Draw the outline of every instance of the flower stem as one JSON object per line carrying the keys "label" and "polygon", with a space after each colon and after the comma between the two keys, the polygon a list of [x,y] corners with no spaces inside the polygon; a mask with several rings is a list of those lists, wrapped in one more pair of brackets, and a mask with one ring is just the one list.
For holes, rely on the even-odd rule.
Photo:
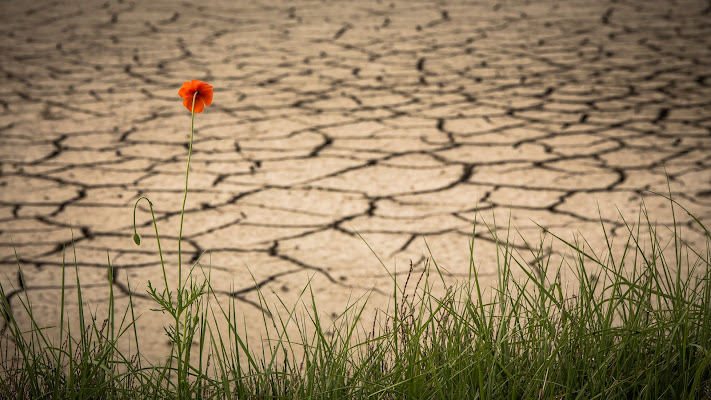
{"label": "flower stem", "polygon": [[[192,151],[194,127],[194,114],[195,116],[194,108],[196,99],[198,92],[194,92],[191,112],[191,127],[189,149],[186,172],[184,196],[181,212],[180,227],[178,241],[178,255],[179,259],[178,272],[178,288],[180,288],[182,283],[182,256],[181,247],[185,206],[188,192],[188,184],[189,170]],[[181,308],[182,300],[181,296],[178,296],[178,308]]]}
{"label": "flower stem", "polygon": [[191,128],[188,157],[186,171],[184,196],[181,210],[180,227],[178,241],[178,259],[179,257],[178,272],[177,303],[177,311],[175,314],[175,322],[176,342],[178,354],[177,360],[178,366],[177,370],[178,376],[178,398],[183,399],[183,392],[186,388],[187,382],[187,370],[183,371],[182,360],[185,347],[190,345],[182,342],[187,339],[187,332],[188,326],[183,323],[183,331],[181,335],[180,317],[183,311],[184,289],[182,281],[182,252],[181,247],[185,206],[188,192],[188,186],[189,170],[192,151],[194,128],[195,103],[198,92],[193,93],[193,99],[191,111]]}
{"label": "flower stem", "polygon": [[[134,211],[133,215],[134,241],[136,241],[135,237],[139,237],[136,231],[136,210],[137,206],[141,199],[144,199],[148,202],[150,209],[157,242],[158,250],[159,255],[164,279],[165,287],[165,291],[167,294],[170,301],[171,297],[171,294],[169,290],[169,286],[165,269],[165,265],[162,252],[158,230],[152,202],[145,196],[140,196],[136,201],[134,205]],[[140,238],[136,243],[137,245],[140,244]]]}

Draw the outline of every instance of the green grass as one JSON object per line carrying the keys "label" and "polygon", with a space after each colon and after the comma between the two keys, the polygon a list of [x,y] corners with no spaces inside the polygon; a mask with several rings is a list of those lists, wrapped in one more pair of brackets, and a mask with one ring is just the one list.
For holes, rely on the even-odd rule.
{"label": "green grass", "polygon": [[[711,398],[711,280],[709,234],[700,221],[694,219],[706,236],[705,249],[692,249],[680,238],[678,226],[656,228],[643,210],[636,223],[624,222],[627,230],[623,253],[613,252],[613,244],[608,241],[608,253],[598,257],[590,251],[584,241],[569,243],[549,232],[567,256],[555,265],[541,242],[522,255],[509,236],[499,238],[496,227],[487,227],[497,242],[498,284],[489,290],[479,283],[473,233],[470,245],[470,278],[435,294],[445,281],[432,253],[422,273],[410,272],[404,284],[393,279],[391,307],[381,310],[373,323],[362,319],[368,299],[353,302],[335,320],[323,321],[309,284],[303,289],[301,301],[294,304],[269,304],[259,291],[261,305],[265,308],[264,331],[273,333],[255,348],[245,337],[235,303],[220,304],[209,283],[209,273],[198,266],[173,291],[148,289],[160,309],[176,322],[164,330],[174,345],[167,362],[155,365],[140,357],[140,340],[132,300],[124,310],[115,311],[113,291],[109,294],[108,317],[103,323],[80,311],[78,325],[86,329],[71,331],[64,308],[66,300],[82,304],[81,285],[76,267],[63,267],[63,276],[75,275],[77,299],[64,299],[58,327],[42,327],[32,317],[32,305],[26,293],[18,299],[33,326],[23,331],[7,301],[10,288],[0,287],[4,324],[0,350],[0,398],[43,398],[110,399],[139,398],[314,399],[688,399]],[[118,342],[129,337],[139,345],[127,354],[120,352]],[[562,283],[560,274],[570,270],[576,279]],[[661,241],[657,229],[664,229],[671,240]],[[537,259],[531,266],[524,259]]]}

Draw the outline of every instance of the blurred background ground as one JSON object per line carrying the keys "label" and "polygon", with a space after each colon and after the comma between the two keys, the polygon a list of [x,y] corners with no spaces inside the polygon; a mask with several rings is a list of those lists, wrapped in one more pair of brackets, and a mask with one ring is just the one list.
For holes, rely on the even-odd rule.
{"label": "blurred background ground", "polygon": [[[132,241],[132,206],[144,194],[153,201],[171,283],[177,279],[177,237],[191,118],[176,93],[184,80],[199,79],[214,85],[214,103],[197,117],[183,245],[184,259],[210,268],[215,288],[224,299],[235,299],[249,326],[262,326],[254,281],[269,295],[273,292],[292,303],[310,278],[320,307],[328,315],[342,311],[347,302],[373,289],[368,309],[385,306],[393,284],[388,273],[406,274],[411,260],[419,272],[428,253],[423,236],[449,280],[468,277],[470,235],[475,216],[501,228],[513,225],[532,247],[539,243],[541,225],[568,239],[580,233],[597,253],[606,249],[600,219],[619,241],[628,233],[618,213],[635,224],[642,201],[663,236],[673,221],[669,202],[646,191],[669,192],[708,226],[711,212],[711,5],[706,1],[262,1],[175,2],[171,1],[33,1],[0,3],[5,20],[0,32],[0,279],[17,311],[26,290],[38,314],[50,321],[58,311],[63,247],[75,244],[87,308],[103,311],[108,296],[107,249],[117,278],[114,289],[125,304],[129,280],[136,299],[148,357],[158,357],[168,351],[159,316],[144,297],[148,279],[160,287],[162,276],[147,203],[140,203],[136,221],[144,242],[138,248]],[[496,281],[496,245],[485,227],[478,224],[475,263],[486,284]],[[690,242],[702,245],[704,234],[684,212],[676,212],[677,222]],[[21,288],[13,247],[17,252],[27,285]],[[379,254],[389,273],[378,262],[356,232]],[[528,244],[518,237],[517,248],[524,252]]]}

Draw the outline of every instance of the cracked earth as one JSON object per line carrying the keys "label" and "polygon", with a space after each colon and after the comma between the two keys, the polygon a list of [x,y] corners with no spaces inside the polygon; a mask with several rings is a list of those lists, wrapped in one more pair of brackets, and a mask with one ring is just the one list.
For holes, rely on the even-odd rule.
{"label": "cracked earth", "polygon": [[[467,278],[472,225],[477,215],[475,263],[484,282],[497,280],[495,243],[483,223],[514,226],[534,246],[542,235],[539,224],[566,238],[578,232],[600,253],[605,247],[600,221],[621,241],[627,231],[619,213],[635,224],[643,199],[652,221],[662,227],[673,223],[668,201],[647,192],[669,193],[708,226],[711,215],[711,3],[707,1],[404,1],[178,2],[161,1],[3,2],[2,51],[0,97],[0,276],[14,309],[21,310],[20,296],[30,296],[36,314],[49,321],[58,314],[64,247],[71,265],[73,240],[85,304],[100,315],[108,299],[107,260],[110,256],[116,279],[113,289],[124,306],[131,290],[151,355],[166,354],[161,318],[145,294],[148,279],[159,287],[162,277],[149,208],[140,202],[135,220],[144,243],[139,248],[131,241],[133,204],[140,195],[153,201],[170,283],[177,279],[177,240],[191,118],[176,93],[184,80],[199,79],[214,85],[214,104],[197,116],[183,241],[183,259],[210,268],[212,283],[221,299],[234,299],[249,328],[263,324],[255,283],[272,299],[274,293],[292,304],[310,279],[319,308],[333,316],[349,301],[370,292],[369,308],[386,307],[394,273],[404,279],[411,260],[416,271],[422,270],[429,248],[448,279]],[[703,244],[704,232],[678,208],[677,221],[689,243]],[[67,297],[76,291],[74,277],[67,279]],[[25,274],[21,283],[13,247]],[[526,244],[520,237],[516,243],[525,255]],[[387,271],[367,247],[379,255]]]}

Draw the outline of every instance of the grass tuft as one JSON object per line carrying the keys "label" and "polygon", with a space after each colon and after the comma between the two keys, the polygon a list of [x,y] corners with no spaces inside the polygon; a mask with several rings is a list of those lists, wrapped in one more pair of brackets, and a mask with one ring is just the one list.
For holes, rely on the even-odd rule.
{"label": "grass tuft", "polygon": [[[138,325],[131,296],[124,311],[118,313],[111,288],[105,321],[83,313],[81,284],[75,261],[74,270],[80,329],[72,331],[65,310],[65,275],[72,267],[62,264],[62,304],[58,327],[42,326],[33,316],[32,301],[25,290],[0,286],[3,323],[0,344],[0,398],[135,399],[139,398],[312,399],[685,399],[711,398],[711,237],[699,219],[693,218],[706,236],[705,249],[691,248],[682,238],[674,216],[670,240],[664,241],[644,209],[635,224],[623,219],[626,235],[621,252],[614,252],[608,229],[602,224],[608,251],[598,257],[583,238],[571,242],[547,231],[538,245],[513,246],[510,228],[502,238],[496,226],[486,226],[497,244],[498,281],[492,289],[481,286],[474,252],[476,221],[469,248],[469,279],[446,286],[443,273],[431,252],[419,274],[412,265],[402,287],[394,278],[391,305],[366,322],[363,316],[369,301],[367,296],[350,302],[338,317],[324,322],[310,284],[305,285],[296,304],[269,304],[257,285],[266,338],[256,348],[250,344],[234,302],[221,303],[211,285],[209,273],[197,264],[175,293],[148,290],[161,309],[172,316],[176,324],[165,328],[175,347],[165,364],[152,364],[140,356]],[[543,246],[549,236],[563,246],[563,252],[555,253]],[[119,340],[132,340],[133,352],[121,353]],[[108,257],[107,277],[112,288],[114,270]],[[22,329],[19,320],[30,321],[29,329]],[[572,272],[574,279],[564,282],[562,276]],[[553,254],[567,254],[555,263]]]}

